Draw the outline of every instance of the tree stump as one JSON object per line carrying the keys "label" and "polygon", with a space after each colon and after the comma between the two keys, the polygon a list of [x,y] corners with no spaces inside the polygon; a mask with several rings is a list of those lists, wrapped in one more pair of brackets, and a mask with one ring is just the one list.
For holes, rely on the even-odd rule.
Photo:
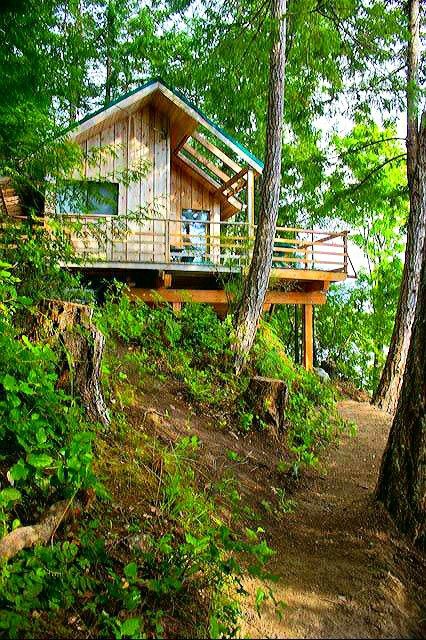
{"label": "tree stump", "polygon": [[274,435],[277,437],[285,431],[285,411],[288,401],[288,388],[284,381],[257,376],[251,379],[245,395],[246,402],[253,412],[255,425],[260,426],[266,425],[272,428]]}
{"label": "tree stump", "polygon": [[40,339],[48,338],[49,342],[60,343],[63,355],[60,362],[60,372],[58,386],[65,389],[72,394],[77,394],[80,398],[89,418],[104,425],[108,425],[110,421],[108,412],[103,395],[100,380],[100,370],[105,341],[104,336],[92,322],[93,309],[86,305],[58,300],[43,300],[40,304],[37,324],[35,328],[35,335]]}

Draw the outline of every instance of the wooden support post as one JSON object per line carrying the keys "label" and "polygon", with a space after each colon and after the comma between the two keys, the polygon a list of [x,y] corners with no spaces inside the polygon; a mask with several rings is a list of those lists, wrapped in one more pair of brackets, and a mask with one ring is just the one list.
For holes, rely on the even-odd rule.
{"label": "wooden support post", "polygon": [[312,370],[313,366],[313,304],[303,304],[303,365],[308,371]]}
{"label": "wooden support post", "polygon": [[172,275],[171,273],[167,273],[164,271],[160,271],[157,276],[156,283],[157,288],[170,288],[172,284]]}

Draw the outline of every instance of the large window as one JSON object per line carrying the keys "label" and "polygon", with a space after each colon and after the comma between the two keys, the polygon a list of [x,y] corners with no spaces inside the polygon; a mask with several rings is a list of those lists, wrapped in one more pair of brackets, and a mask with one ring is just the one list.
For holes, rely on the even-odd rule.
{"label": "large window", "polygon": [[117,183],[94,181],[70,181],[64,185],[57,191],[56,198],[56,212],[60,214],[113,215],[117,215],[118,211],[118,192],[119,186]]}

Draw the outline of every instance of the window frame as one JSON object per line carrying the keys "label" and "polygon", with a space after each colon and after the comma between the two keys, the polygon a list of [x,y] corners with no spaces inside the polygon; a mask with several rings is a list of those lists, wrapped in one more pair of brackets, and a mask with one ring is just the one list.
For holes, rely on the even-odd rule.
{"label": "window frame", "polygon": [[[102,217],[108,216],[118,216],[119,212],[119,183],[105,180],[71,180],[61,185],[63,190],[72,189],[80,190],[79,194],[72,193],[68,201],[72,203],[73,198],[75,202],[77,197],[81,197],[83,210],[69,211],[61,211],[58,200],[61,196],[58,190],[56,194],[56,214],[61,215],[94,216]],[[91,193],[91,189],[97,184],[99,190],[103,188],[110,191],[113,196],[111,207],[114,211],[97,211],[95,206],[91,208],[90,203],[96,203],[96,193]],[[75,207],[66,207],[69,209]],[[75,208],[79,209],[80,205]]]}

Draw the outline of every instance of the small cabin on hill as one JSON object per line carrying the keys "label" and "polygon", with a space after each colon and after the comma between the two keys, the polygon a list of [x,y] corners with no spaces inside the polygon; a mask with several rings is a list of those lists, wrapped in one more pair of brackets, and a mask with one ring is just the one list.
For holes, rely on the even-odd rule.
{"label": "small cabin on hill", "polygon": [[[84,159],[83,165],[70,182],[59,187],[55,199],[46,209],[49,214],[61,216],[77,253],[83,258],[83,264],[66,266],[81,269],[92,275],[120,277],[130,283],[132,296],[151,302],[161,298],[178,308],[185,300],[212,304],[220,314],[226,310],[229,301],[223,286],[223,277],[242,270],[249,264],[256,227],[255,206],[255,183],[263,172],[263,163],[192,104],[180,93],[156,78],[84,118],[71,129],[69,136],[82,147]],[[274,249],[271,288],[265,301],[266,308],[272,304],[303,304],[305,366],[312,367],[312,305],[325,303],[329,283],[347,278],[347,233],[278,227]]]}

